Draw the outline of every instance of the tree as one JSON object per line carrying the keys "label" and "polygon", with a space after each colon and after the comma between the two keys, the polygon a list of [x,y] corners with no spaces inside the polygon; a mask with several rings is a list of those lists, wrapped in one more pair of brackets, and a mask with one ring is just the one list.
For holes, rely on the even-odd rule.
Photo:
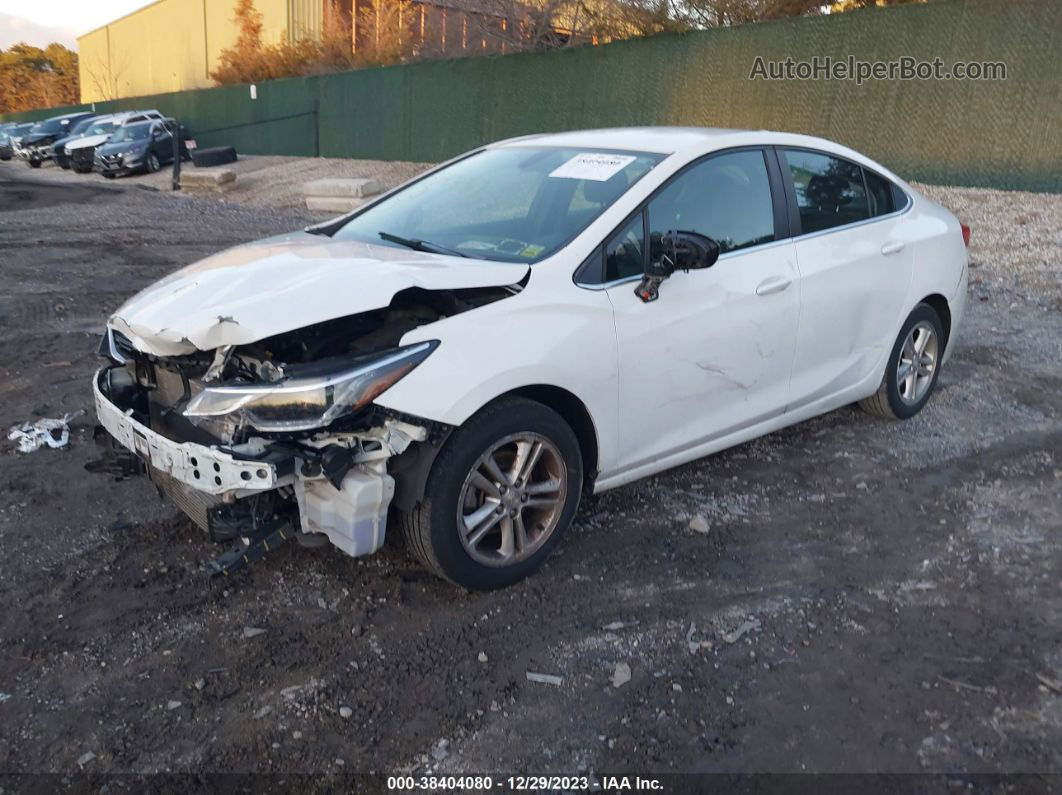
{"label": "tree", "polygon": [[120,81],[127,71],[129,63],[128,52],[124,51],[121,53],[113,56],[109,53],[105,59],[99,57],[93,62],[86,64],[86,73],[98,97],[104,100],[118,99],[121,95],[119,85]]}
{"label": "tree", "polygon": [[[223,52],[211,77],[220,84],[244,83],[284,77],[327,73],[366,66],[398,63],[477,52],[533,52],[586,44],[596,44],[663,33],[736,25],[782,17],[825,14],[876,5],[892,5],[927,0],[447,0],[438,3],[421,0],[325,1],[321,34],[269,45],[262,44],[262,17],[251,0],[236,0],[233,18],[239,29],[236,44]],[[448,45],[447,34],[455,29],[460,30],[461,46]],[[425,16],[434,19],[425,30]]]}
{"label": "tree", "polygon": [[210,73],[210,77],[220,84],[244,83],[270,78],[267,66],[263,61],[265,50],[262,41],[263,19],[261,14],[254,5],[254,0],[237,0],[234,10],[233,20],[238,28],[237,40],[233,46],[221,52],[217,69]]}
{"label": "tree", "polygon": [[13,46],[6,51],[0,50],[0,111],[9,112],[74,104],[79,101],[78,55],[59,43],[50,44],[44,49],[21,43]]}

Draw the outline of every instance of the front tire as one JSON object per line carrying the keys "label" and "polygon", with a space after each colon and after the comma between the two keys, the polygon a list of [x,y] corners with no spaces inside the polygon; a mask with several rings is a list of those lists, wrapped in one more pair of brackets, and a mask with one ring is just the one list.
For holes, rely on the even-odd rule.
{"label": "front tire", "polygon": [[401,516],[401,525],[408,549],[428,569],[460,586],[477,591],[509,586],[528,576],[545,561],[571,523],[577,509],[582,485],[582,459],[578,440],[569,425],[556,412],[541,403],[521,398],[505,398],[487,406],[454,432],[433,464],[422,500],[415,509]]}
{"label": "front tire", "polygon": [[872,415],[892,419],[907,419],[919,413],[926,404],[935,389],[945,346],[943,326],[937,312],[930,305],[922,303],[915,308],[901,329],[889,358],[881,385],[874,395],[860,402],[859,406]]}
{"label": "front tire", "polygon": [[28,162],[29,167],[36,169],[41,167],[42,161],[34,159],[30,159],[26,162]]}
{"label": "front tire", "polygon": [[154,173],[159,171],[162,166],[158,157],[154,152],[149,152],[146,162],[146,166],[148,173]]}

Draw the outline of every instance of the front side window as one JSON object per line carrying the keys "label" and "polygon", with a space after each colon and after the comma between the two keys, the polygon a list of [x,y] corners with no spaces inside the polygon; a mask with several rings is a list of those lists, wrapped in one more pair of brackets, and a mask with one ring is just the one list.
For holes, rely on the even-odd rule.
{"label": "front side window", "polygon": [[658,234],[663,235],[672,230],[697,232],[716,240],[722,254],[775,240],[774,212],[768,172],[764,154],[759,149],[720,154],[703,161],[678,176],[648,204],[650,238]]}
{"label": "front side window", "polygon": [[803,233],[816,232],[868,219],[870,211],[861,167],[845,160],[820,153],[801,150],[784,150],[784,158],[788,164],[789,175],[793,182]]}
{"label": "front side window", "polygon": [[640,275],[645,271],[645,248],[643,215],[640,211],[615,235],[605,247],[605,283]]}
{"label": "front side window", "polygon": [[469,257],[503,261],[533,263],[550,256],[599,216],[664,157],[647,152],[625,152],[533,145],[482,150],[422,179],[355,216],[333,234],[336,239],[355,240],[402,247],[398,238],[412,244],[424,244],[425,250],[449,250]]}

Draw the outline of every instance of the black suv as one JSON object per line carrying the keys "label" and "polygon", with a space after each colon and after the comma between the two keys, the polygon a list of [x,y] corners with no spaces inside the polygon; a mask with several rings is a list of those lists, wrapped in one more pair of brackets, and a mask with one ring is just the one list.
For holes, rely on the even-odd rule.
{"label": "black suv", "polygon": [[51,157],[62,169],[70,169],[70,160],[64,152],[65,146],[73,141],[85,136],[90,128],[96,121],[105,117],[101,115],[91,115],[69,127],[66,135],[53,142],[49,148],[49,153]]}
{"label": "black suv", "polygon": [[25,136],[21,143],[28,164],[34,168],[39,168],[43,162],[51,157],[51,146],[55,141],[68,135],[71,127],[84,119],[90,118],[96,114],[89,112],[80,112],[53,117],[37,123]]}

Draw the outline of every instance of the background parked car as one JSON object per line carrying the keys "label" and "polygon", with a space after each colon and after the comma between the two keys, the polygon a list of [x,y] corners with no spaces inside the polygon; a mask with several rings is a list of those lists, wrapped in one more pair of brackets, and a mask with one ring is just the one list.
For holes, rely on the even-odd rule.
{"label": "background parked car", "polygon": [[165,164],[173,161],[173,130],[178,129],[180,158],[187,159],[188,155],[185,143],[188,138],[187,129],[171,118],[166,119],[125,124],[112,135],[110,140],[97,148],[94,159],[94,170],[108,178],[139,172],[156,172]]}
{"label": "background parked car", "polygon": [[[94,133],[90,133],[68,145],[64,149],[64,153],[70,160],[71,167],[78,173],[87,173],[92,171],[96,148],[109,140],[114,130],[126,124],[130,124],[153,119],[163,119],[162,114],[157,110],[145,110],[141,111],[128,111],[114,114],[99,121],[100,130]],[[95,123],[89,130],[95,129]]]}
{"label": "background parked car", "polygon": [[31,122],[17,124],[8,131],[8,137],[13,157],[23,157],[22,153],[21,142],[24,137],[35,124]]}
{"label": "background parked car", "polygon": [[13,122],[0,125],[0,160],[7,161],[11,159],[13,155],[9,134],[11,129],[17,125]]}
{"label": "background parked car", "polygon": [[49,148],[50,157],[63,169],[69,169],[70,165],[69,160],[64,151],[66,146],[74,141],[86,136],[88,131],[97,121],[108,117],[101,115],[92,115],[70,126],[69,134],[53,142]]}
{"label": "background parked car", "polygon": [[51,145],[58,139],[66,136],[73,125],[82,120],[94,116],[92,112],[78,112],[78,113],[59,115],[42,121],[35,124],[24,137],[21,143],[29,167],[39,168],[43,162],[51,157]]}

